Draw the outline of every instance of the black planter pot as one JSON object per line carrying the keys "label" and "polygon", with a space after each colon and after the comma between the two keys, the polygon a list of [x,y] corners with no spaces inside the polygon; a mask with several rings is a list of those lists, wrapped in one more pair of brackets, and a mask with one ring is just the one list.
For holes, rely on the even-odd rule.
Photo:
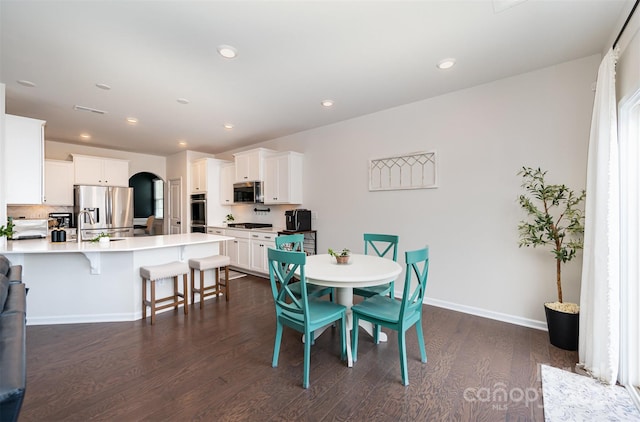
{"label": "black planter pot", "polygon": [[566,350],[574,351],[578,349],[579,321],[579,314],[574,314],[557,311],[549,308],[545,304],[545,311],[547,322],[550,343],[559,348]]}

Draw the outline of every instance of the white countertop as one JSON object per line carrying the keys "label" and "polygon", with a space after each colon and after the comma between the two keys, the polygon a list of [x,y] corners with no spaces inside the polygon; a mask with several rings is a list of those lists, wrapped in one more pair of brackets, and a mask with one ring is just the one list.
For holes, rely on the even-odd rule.
{"label": "white countertop", "polygon": [[130,237],[113,239],[107,243],[85,241],[79,244],[76,240],[67,242],[55,243],[45,239],[12,240],[6,241],[6,245],[0,245],[0,254],[20,253],[25,254],[39,253],[110,252],[121,252],[161,248],[218,242],[235,239],[233,237],[199,233],[180,234],[152,236]]}

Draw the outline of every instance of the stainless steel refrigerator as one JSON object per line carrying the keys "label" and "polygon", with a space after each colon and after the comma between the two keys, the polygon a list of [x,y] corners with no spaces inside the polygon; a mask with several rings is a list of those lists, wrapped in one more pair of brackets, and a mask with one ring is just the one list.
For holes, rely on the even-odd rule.
{"label": "stainless steel refrigerator", "polygon": [[134,232],[133,223],[134,210],[133,205],[133,188],[127,187],[115,187],[74,185],[74,214],[76,218],[78,233],[82,236],[82,240],[91,240],[101,233],[106,233],[113,237],[132,237]]}

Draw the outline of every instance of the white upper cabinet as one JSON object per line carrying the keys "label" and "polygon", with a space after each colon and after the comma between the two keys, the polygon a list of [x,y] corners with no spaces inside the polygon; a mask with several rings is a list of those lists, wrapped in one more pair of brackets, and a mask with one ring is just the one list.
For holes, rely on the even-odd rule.
{"label": "white upper cabinet", "polygon": [[45,193],[43,203],[48,205],[65,206],[72,206],[74,201],[73,195],[74,175],[74,165],[72,161],[45,160]]}
{"label": "white upper cabinet", "polygon": [[191,193],[207,193],[207,158],[192,161],[191,164],[190,172],[191,184]]}
{"label": "white upper cabinet", "polygon": [[229,212],[229,208],[224,206],[229,204],[224,204],[221,200],[221,167],[227,163],[219,159],[206,158],[201,158],[190,163],[190,178],[191,192],[197,194],[206,194],[206,224],[210,226],[214,226],[223,222],[225,217]]}
{"label": "white upper cabinet", "polygon": [[220,183],[220,203],[223,205],[233,205],[233,185],[235,178],[235,165],[232,163],[222,164],[221,170]]}
{"label": "white upper cabinet", "polygon": [[44,139],[44,129],[45,121],[6,114],[5,119],[5,156],[1,159],[4,161],[6,181],[6,204],[42,204],[43,193]]}
{"label": "white upper cabinet", "polygon": [[125,160],[88,156],[73,154],[74,172],[74,183],[80,185],[126,186],[129,186],[129,161]]}
{"label": "white upper cabinet", "polygon": [[285,152],[272,155],[264,159],[265,173],[263,190],[265,204],[301,204],[303,196],[302,191],[303,155],[296,152]]}
{"label": "white upper cabinet", "polygon": [[263,160],[274,151],[262,148],[258,148],[234,154],[235,162],[235,182],[259,181],[263,181]]}

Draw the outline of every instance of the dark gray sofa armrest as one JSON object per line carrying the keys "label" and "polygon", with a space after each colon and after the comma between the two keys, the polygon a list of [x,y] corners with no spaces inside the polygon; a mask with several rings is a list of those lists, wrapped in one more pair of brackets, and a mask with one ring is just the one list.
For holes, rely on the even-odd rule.
{"label": "dark gray sofa armrest", "polygon": [[7,277],[8,278],[10,283],[21,282],[22,282],[22,266],[20,265],[16,265],[10,267]]}
{"label": "dark gray sofa armrest", "polygon": [[0,312],[0,421],[17,421],[24,397],[26,386],[26,292],[25,285],[21,283],[8,284],[8,294],[4,307]]}

